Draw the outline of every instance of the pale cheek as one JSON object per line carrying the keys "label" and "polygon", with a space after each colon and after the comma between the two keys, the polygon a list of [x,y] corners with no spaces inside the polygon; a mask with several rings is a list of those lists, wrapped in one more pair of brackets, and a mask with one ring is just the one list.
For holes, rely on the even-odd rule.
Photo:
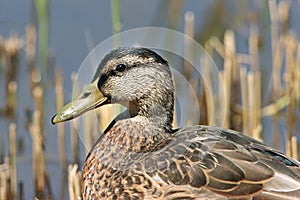
{"label": "pale cheek", "polygon": [[121,79],[114,85],[114,88],[111,93],[112,93],[112,96],[119,100],[126,100],[131,101],[139,98],[143,96],[151,93],[151,91],[155,90],[155,83],[151,80],[147,79],[147,77],[125,77]]}

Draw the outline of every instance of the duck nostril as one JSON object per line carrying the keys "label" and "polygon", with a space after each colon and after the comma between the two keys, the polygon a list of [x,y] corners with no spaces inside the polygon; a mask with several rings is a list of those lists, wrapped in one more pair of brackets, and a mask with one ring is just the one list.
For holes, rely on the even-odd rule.
{"label": "duck nostril", "polygon": [[87,91],[85,92],[84,92],[81,98],[85,98],[89,96],[91,93],[91,91]]}

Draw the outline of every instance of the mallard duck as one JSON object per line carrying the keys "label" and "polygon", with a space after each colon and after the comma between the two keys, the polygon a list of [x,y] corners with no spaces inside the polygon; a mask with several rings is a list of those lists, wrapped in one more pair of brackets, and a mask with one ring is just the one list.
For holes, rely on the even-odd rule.
{"label": "mallard duck", "polygon": [[174,108],[174,87],[170,68],[167,61],[153,51],[146,48],[137,47],[127,48],[113,49],[101,62],[90,85],[86,87],[79,97],[62,108],[52,119],[53,124],[74,118],[85,112],[107,104],[118,103],[127,107],[127,111],[117,116],[100,136],[87,157],[83,169],[82,189],[83,199],[89,200],[96,199],[198,199],[273,199],[300,199],[300,163],[295,160],[264,144],[238,132],[217,127],[199,125],[185,128],[173,129],[172,125]]}

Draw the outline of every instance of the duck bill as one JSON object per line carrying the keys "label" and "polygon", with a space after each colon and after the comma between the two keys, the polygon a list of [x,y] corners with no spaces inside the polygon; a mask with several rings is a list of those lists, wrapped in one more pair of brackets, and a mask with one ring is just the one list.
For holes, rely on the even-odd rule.
{"label": "duck bill", "polygon": [[108,100],[108,98],[103,95],[99,90],[97,86],[97,80],[95,80],[95,81],[85,87],[85,88],[79,96],[75,99],[63,107],[52,119],[52,123],[55,124],[61,122],[67,121],[77,117],[82,114],[90,110],[92,110],[100,106],[105,104]]}

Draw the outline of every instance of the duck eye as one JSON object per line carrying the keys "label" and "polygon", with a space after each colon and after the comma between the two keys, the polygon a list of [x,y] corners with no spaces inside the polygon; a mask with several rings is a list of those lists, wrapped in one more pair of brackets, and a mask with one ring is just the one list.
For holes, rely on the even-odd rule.
{"label": "duck eye", "polygon": [[119,72],[123,72],[126,68],[126,65],[122,64],[121,64],[117,65],[117,66],[115,70]]}

